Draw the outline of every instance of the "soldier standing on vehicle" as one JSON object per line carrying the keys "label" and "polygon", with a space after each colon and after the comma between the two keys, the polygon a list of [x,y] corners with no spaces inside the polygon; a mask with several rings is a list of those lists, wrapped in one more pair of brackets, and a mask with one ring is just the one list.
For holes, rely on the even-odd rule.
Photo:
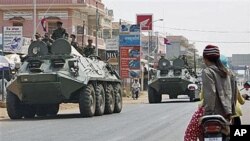
{"label": "soldier standing on vehicle", "polygon": [[73,34],[70,35],[71,41],[70,43],[72,47],[73,46],[80,54],[82,54],[82,50],[79,46],[79,45],[76,41],[76,36]]}
{"label": "soldier standing on vehicle", "polygon": [[35,36],[35,40],[37,41],[41,41],[41,35],[38,33],[36,33]]}
{"label": "soldier standing on vehicle", "polygon": [[46,43],[48,47],[48,52],[51,53],[51,46],[53,42],[53,41],[50,37],[49,33],[45,33],[44,38],[41,40]]}
{"label": "soldier standing on vehicle", "polygon": [[85,48],[84,46],[83,53],[86,57],[89,57],[91,55],[96,55],[95,50],[95,46],[92,45],[92,41],[93,43],[92,39],[88,39],[88,44]]}
{"label": "soldier standing on vehicle", "polygon": [[64,38],[66,34],[66,30],[63,28],[62,29],[62,24],[64,24],[60,21],[58,21],[57,24],[57,29],[53,31],[52,37],[50,37],[54,40],[61,38]]}

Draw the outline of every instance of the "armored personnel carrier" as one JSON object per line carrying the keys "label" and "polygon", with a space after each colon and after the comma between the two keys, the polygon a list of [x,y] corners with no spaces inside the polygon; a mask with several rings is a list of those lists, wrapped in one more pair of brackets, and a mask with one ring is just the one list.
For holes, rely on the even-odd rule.
{"label": "armored personnel carrier", "polygon": [[28,56],[21,66],[19,71],[16,75],[15,79],[7,86],[7,97],[6,102],[8,115],[11,119],[30,118],[37,116],[57,115],[59,108],[59,104],[64,103],[79,103],[80,114],[84,117],[100,116],[104,114],[118,113],[121,112],[122,108],[121,81],[119,76],[112,68],[109,64],[102,61],[96,56],[91,56],[88,58],[82,56],[71,46],[67,40],[62,39],[58,39],[51,45],[51,51],[49,54],[47,45],[41,41],[32,42],[28,50]]}
{"label": "armored personnel carrier", "polygon": [[155,76],[149,81],[148,92],[148,97],[149,103],[160,103],[162,100],[162,94],[168,94],[170,99],[178,98],[176,97],[179,95],[188,95],[190,99],[190,101],[194,101],[195,99],[199,97],[198,92],[197,80],[192,72],[186,65],[184,60],[179,58],[175,59],[172,63],[168,60],[164,58],[161,58],[158,63],[158,68],[157,68]]}

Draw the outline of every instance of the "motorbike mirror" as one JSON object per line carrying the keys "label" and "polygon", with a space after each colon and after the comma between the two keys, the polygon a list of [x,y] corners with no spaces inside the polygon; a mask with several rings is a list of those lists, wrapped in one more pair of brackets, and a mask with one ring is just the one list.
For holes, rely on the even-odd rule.
{"label": "motorbike mirror", "polygon": [[244,88],[249,89],[250,87],[250,81],[246,81],[244,84]]}

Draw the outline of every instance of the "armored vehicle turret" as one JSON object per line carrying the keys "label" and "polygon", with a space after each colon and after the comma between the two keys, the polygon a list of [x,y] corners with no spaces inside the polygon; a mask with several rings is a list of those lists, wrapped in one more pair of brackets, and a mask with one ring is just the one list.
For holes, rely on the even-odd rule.
{"label": "armored vehicle turret", "polygon": [[184,60],[179,58],[176,59],[171,62],[165,58],[161,58],[158,63],[158,67],[155,73],[155,76],[149,81],[148,92],[148,97],[149,103],[160,103],[162,100],[162,94],[168,94],[170,99],[178,98],[176,97],[179,95],[188,95],[190,99],[190,101],[194,101],[198,96],[198,91],[197,80],[194,73],[193,74],[192,69],[188,68]]}
{"label": "armored vehicle turret", "polygon": [[6,101],[8,115],[12,119],[29,118],[33,118],[35,115],[40,116],[57,115],[59,108],[59,104],[64,103],[79,103],[80,114],[84,117],[91,117],[95,115],[98,116],[105,114],[117,113],[121,112],[122,108],[121,81],[119,75],[112,68],[109,64],[102,61],[97,56],[83,57],[71,46],[67,40],[62,39],[58,39],[51,45],[51,52],[48,52],[48,47],[44,42],[40,41],[32,42],[28,50],[28,55],[21,66],[19,71],[16,75],[15,79],[7,86],[7,97]]}

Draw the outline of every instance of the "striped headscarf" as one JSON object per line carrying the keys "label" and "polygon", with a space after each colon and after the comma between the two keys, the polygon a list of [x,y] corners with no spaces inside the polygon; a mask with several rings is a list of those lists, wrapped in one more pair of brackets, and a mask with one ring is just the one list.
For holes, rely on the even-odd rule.
{"label": "striped headscarf", "polygon": [[219,59],[220,55],[220,51],[218,47],[213,45],[207,45],[203,51],[203,57],[209,59]]}

